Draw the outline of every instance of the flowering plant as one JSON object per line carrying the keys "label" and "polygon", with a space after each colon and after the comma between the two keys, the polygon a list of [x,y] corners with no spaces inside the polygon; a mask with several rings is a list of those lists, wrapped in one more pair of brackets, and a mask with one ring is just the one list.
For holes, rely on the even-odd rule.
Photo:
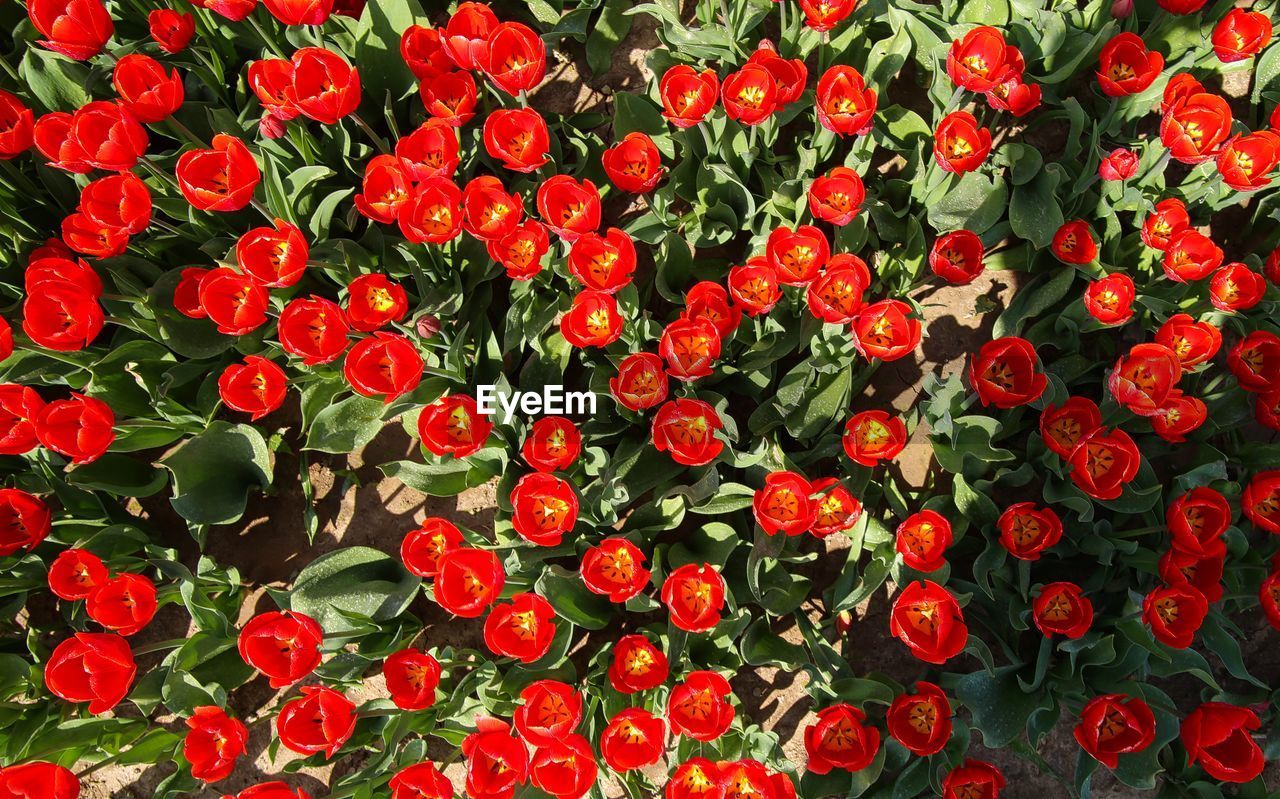
{"label": "flowering plant", "polygon": [[[1280,157],[1280,46],[1272,46],[1271,6],[1190,0],[1034,2],[551,0],[440,5],[394,0],[29,0],[0,7],[14,38],[0,54],[0,211],[6,254],[0,322],[0,725],[0,799],[202,795],[250,799],[536,799],[540,797],[995,799],[1015,778],[1049,795],[1089,796],[1094,785],[1175,797],[1268,796],[1267,764],[1280,756],[1275,634],[1280,622],[1280,350],[1280,242],[1272,183]],[[496,414],[482,398],[554,387],[598,400],[591,412]]]}

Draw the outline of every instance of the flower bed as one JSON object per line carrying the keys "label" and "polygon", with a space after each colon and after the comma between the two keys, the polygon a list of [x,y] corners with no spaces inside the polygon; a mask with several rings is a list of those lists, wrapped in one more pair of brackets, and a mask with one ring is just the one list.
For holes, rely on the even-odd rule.
{"label": "flower bed", "polygon": [[[1271,45],[1270,7],[1174,0],[1056,5],[1025,2],[552,0],[439,7],[410,0],[205,0],[178,9],[143,0],[33,0],[0,8],[15,38],[0,55],[0,203],[7,258],[0,342],[0,596],[6,607],[0,657],[0,799],[199,795],[257,799],[664,797],[671,799],[1062,795],[1267,796],[1280,747],[1277,718],[1280,535],[1280,233],[1271,180],[1280,158],[1280,48]],[[772,712],[761,674],[802,678],[783,693],[800,719]],[[622,56],[643,52],[643,68],[622,76]]]}

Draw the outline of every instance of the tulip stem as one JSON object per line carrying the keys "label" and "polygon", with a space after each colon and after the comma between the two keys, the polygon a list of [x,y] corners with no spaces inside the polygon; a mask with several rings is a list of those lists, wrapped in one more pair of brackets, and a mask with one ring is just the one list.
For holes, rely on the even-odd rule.
{"label": "tulip stem", "polygon": [[199,147],[204,149],[208,149],[209,145],[187,127],[174,116],[170,116],[168,120],[173,128],[180,134],[188,139]]}
{"label": "tulip stem", "polygon": [[169,639],[151,643],[133,650],[133,654],[136,656],[177,648],[185,644],[190,639],[182,638]]}
{"label": "tulip stem", "polygon": [[374,142],[380,151],[385,155],[390,152],[386,143],[363,119],[357,111],[353,111],[350,115],[355,122],[363,129]]}
{"label": "tulip stem", "polygon": [[286,59],[283,51],[257,20],[256,15],[252,13],[246,17],[250,25],[258,35],[266,46],[270,50],[279,58]]}
{"label": "tulip stem", "polygon": [[274,223],[275,217],[265,206],[255,199],[251,199],[250,204],[267,218],[270,222]]}

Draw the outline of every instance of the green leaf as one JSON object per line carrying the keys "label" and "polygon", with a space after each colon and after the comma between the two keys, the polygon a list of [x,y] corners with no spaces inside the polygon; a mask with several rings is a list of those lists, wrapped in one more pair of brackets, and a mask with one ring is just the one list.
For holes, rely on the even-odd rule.
{"label": "green leaf", "polygon": [[1063,214],[1055,195],[1058,180],[1057,173],[1046,170],[1039,173],[1028,183],[1014,187],[1009,210],[1009,221],[1014,234],[1033,243],[1039,250],[1049,245],[1054,235],[1064,222]]}
{"label": "green leaf", "polygon": [[426,16],[418,0],[379,0],[365,6],[356,28],[354,48],[351,61],[358,66],[364,96],[373,100],[374,104],[381,108],[384,96],[389,89],[393,99],[399,99],[412,87],[414,78],[400,54],[399,47],[402,33],[420,17]]}
{"label": "green leaf", "polygon": [[617,47],[630,31],[634,18],[624,12],[631,6],[630,0],[605,0],[603,8],[594,28],[588,37],[586,44],[587,61],[593,75],[603,75],[620,54]]}
{"label": "green leaf", "polygon": [[993,676],[983,669],[956,679],[954,688],[955,694],[971,711],[974,724],[982,733],[984,746],[994,748],[1003,747],[1024,733],[1028,721],[1033,713],[1051,706],[1053,699],[1041,691],[1029,693],[1023,691],[1017,678],[1018,666],[1008,666],[997,669]]}
{"label": "green leaf", "polygon": [[946,194],[941,201],[929,207],[927,213],[929,224],[940,233],[963,229],[982,235],[1004,215],[1008,199],[1008,191],[1002,180],[975,171],[965,174],[957,186]]}
{"label": "green leaf", "polygon": [[266,444],[258,430],[252,426],[215,421],[206,431],[188,440],[164,456],[159,463],[172,473],[175,493],[171,500],[174,509],[187,520],[197,524],[226,524],[238,520],[245,510],[248,492],[255,488],[266,488],[272,481],[271,461]]}
{"label": "green leaf", "polygon": [[330,453],[343,454],[359,450],[371,441],[382,428],[386,405],[380,400],[359,395],[353,395],[321,410],[316,416],[307,435],[306,448]]}
{"label": "green leaf", "polygon": [[1075,279],[1076,270],[1064,266],[1061,270],[1045,275],[1039,275],[1017,293],[1006,309],[997,319],[993,328],[992,337],[997,338],[1018,334],[1026,320],[1036,318],[1065,297]]}
{"label": "green leaf", "polygon": [[28,48],[19,68],[21,77],[30,91],[48,111],[71,112],[93,99],[87,91],[88,71],[82,63],[70,61],[64,57],[38,47],[33,46]]}
{"label": "green leaf", "polygon": [[559,616],[575,625],[591,630],[603,629],[613,616],[609,600],[590,591],[585,585],[578,574],[554,565],[546,568],[535,584],[535,592],[548,600]]}
{"label": "green leaf", "polygon": [[358,546],[335,550],[311,562],[299,573],[289,597],[290,609],[316,619],[327,633],[341,632],[354,628],[347,614],[382,622],[392,619],[404,611],[413,599],[421,583],[421,579],[407,571],[399,560],[375,549]]}
{"label": "green leaf", "polygon": [[148,497],[160,491],[168,483],[168,475],[164,470],[156,468],[150,464],[123,454],[108,452],[92,463],[76,466],[67,473],[67,481],[73,485],[92,490],[104,491],[120,497]]}

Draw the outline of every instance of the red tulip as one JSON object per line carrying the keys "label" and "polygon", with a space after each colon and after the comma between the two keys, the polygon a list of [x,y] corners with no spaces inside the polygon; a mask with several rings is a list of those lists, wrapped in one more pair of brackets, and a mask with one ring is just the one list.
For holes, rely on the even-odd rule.
{"label": "red tulip", "polygon": [[410,648],[397,651],[388,656],[381,667],[393,703],[402,710],[422,710],[434,704],[442,670],[435,657],[420,650]]}
{"label": "red tulip", "polygon": [[176,69],[166,73],[164,66],[149,56],[135,53],[124,56],[117,61],[113,71],[112,84],[123,105],[138,120],[145,123],[156,123],[167,119],[182,105],[185,95],[182,79]]}
{"label": "red tulip", "polygon": [[1108,383],[1109,389],[1113,397],[1132,412],[1141,416],[1152,416],[1163,403],[1182,376],[1180,361],[1172,350],[1159,344],[1144,343],[1133,346],[1127,355],[1121,357],[1112,371]]}
{"label": "red tulip", "polygon": [[859,709],[848,704],[842,703],[827,707],[818,712],[816,721],[804,730],[804,743],[808,758],[807,770],[816,774],[826,774],[835,768],[854,773],[867,768],[875,758],[880,746],[880,733],[874,726],[867,725],[865,714]]}
{"label": "red tulip", "polygon": [[984,272],[984,249],[980,238],[969,230],[958,230],[946,234],[936,239],[930,252],[929,263],[932,270],[936,275],[952,284],[961,285],[970,283]]}
{"label": "red tulip", "polygon": [[[453,784],[434,764],[428,761],[409,766],[398,771],[389,781],[388,786],[391,790],[391,799],[453,799],[455,792]],[[281,799],[293,799],[291,796]]]}
{"label": "red tulip", "polygon": [[1083,437],[1070,454],[1071,478],[1078,488],[1093,498],[1101,500],[1115,500],[1122,494],[1124,486],[1131,482],[1137,474],[1141,461],[1140,453],[1129,435],[1122,430],[1099,427]]}
{"label": "red tulip", "polygon": [[1031,501],[1012,504],[1002,513],[997,522],[1000,543],[1012,556],[1021,560],[1032,561],[1038,560],[1044,551],[1053,547],[1060,541],[1063,531],[1062,523],[1057,514],[1050,507],[1038,508]]}
{"label": "red tulip", "polygon": [[150,35],[163,51],[169,54],[175,54],[185,49],[195,33],[195,20],[191,14],[164,8],[150,11],[148,15],[148,23]]}
{"label": "red tulip", "polygon": [[582,555],[580,573],[584,584],[591,592],[608,597],[611,602],[621,604],[640,594],[648,583],[651,573],[644,565],[646,559],[644,553],[634,544],[622,537],[611,536],[604,539],[597,545],[590,548]]}
{"label": "red tulip", "polygon": [[841,226],[848,224],[857,216],[865,199],[865,188],[860,175],[851,168],[840,166],[831,169],[824,175],[818,177],[810,184],[807,194],[809,212],[817,219]]}
{"label": "red tulip", "polygon": [[1245,487],[1241,500],[1242,507],[1246,517],[1258,528],[1273,534],[1280,535],[1280,470],[1270,470],[1255,473]]}
{"label": "red tulip", "polygon": [[1091,282],[1084,293],[1084,305],[1089,314],[1104,325],[1115,325],[1124,323],[1133,318],[1133,303],[1136,297],[1136,287],[1131,277],[1124,273],[1115,273]]}
{"label": "red tulip", "polygon": [[48,535],[51,528],[51,513],[46,503],[37,496],[16,488],[0,488],[0,557],[7,557],[22,549],[35,549]]}
{"label": "red tulip", "polygon": [[963,111],[956,111],[945,116],[936,129],[933,151],[938,165],[945,171],[955,173],[965,173],[977,169],[986,159],[991,149],[991,135],[989,130],[979,126],[973,115]]}
{"label": "red tulip", "polygon": [[285,25],[289,26],[306,25],[322,25],[327,21],[333,10],[334,0],[262,0],[263,4],[271,15]]}
{"label": "red tulip", "polygon": [[97,715],[112,709],[127,696],[137,670],[132,652],[125,638],[113,633],[76,633],[56,646],[44,667],[44,684],[49,691],[60,698],[73,703],[88,702],[88,712]]}
{"label": "red tulip", "polygon": [[753,499],[753,514],[757,523],[767,535],[785,534],[789,536],[801,535],[812,527],[816,514],[816,508],[810,498],[813,488],[809,481],[799,474],[788,471],[776,471],[766,475],[764,486],[755,491]]}
{"label": "red tulip", "polygon": [[571,244],[567,265],[570,272],[586,289],[614,294],[631,283],[637,262],[636,249],[630,236],[618,228],[609,227],[603,236],[593,232],[586,233]]}
{"label": "red tulip", "polygon": [[1186,585],[1154,588],[1144,599],[1142,614],[1144,621],[1157,640],[1172,648],[1183,649],[1190,647],[1208,612],[1208,603],[1200,592]]}
{"label": "red tulip", "polygon": [[296,682],[311,673],[321,662],[320,648],[323,638],[323,631],[317,622],[304,614],[290,611],[262,613],[249,620],[240,631],[237,643],[239,652],[245,663],[267,676],[272,688],[283,688]]}
{"label": "red tulip", "polygon": [[423,375],[424,362],[416,346],[405,336],[376,330],[370,337],[363,338],[351,347],[343,361],[343,372],[347,381],[355,392],[367,397],[381,396],[386,404],[416,389]]}
{"label": "red tulip", "polygon": [[841,136],[852,134],[863,135],[870,131],[877,104],[877,92],[867,87],[863,77],[853,66],[837,65],[828,69],[819,80],[816,91],[817,115],[823,127]]}
{"label": "red tulip", "polygon": [[997,799],[1000,791],[1005,787],[1006,781],[999,768],[987,762],[967,757],[962,765],[954,768],[944,777],[942,784],[942,799]]}
{"label": "red tulip", "polygon": [[549,136],[546,122],[538,112],[530,108],[497,109],[486,117],[483,130],[483,139],[486,151],[491,157],[501,161],[503,166],[511,170],[522,173],[532,172],[548,162]]}
{"label": "red tulip", "polygon": [[505,583],[506,576],[500,561],[491,551],[462,547],[453,551],[450,556],[444,559],[434,582],[434,598],[441,607],[453,615],[465,618],[478,618],[498,599]]}
{"label": "red tulip", "polygon": [[1216,354],[1221,345],[1222,338],[1219,329],[1211,323],[1206,321],[1195,322],[1192,317],[1186,314],[1176,314],[1168,319],[1157,331],[1155,341],[1173,351],[1178,358],[1184,371],[1208,360]]}
{"label": "red tulip", "polygon": [[277,217],[274,227],[256,227],[241,235],[237,242],[235,251],[237,264],[244,273],[265,287],[275,288],[292,286],[300,280],[305,271],[309,254],[309,249],[306,239],[296,226]]}
{"label": "red tulip", "polygon": [[1034,347],[1025,339],[1018,337],[1004,337],[984,344],[973,359],[970,369],[970,383],[984,406],[994,405],[998,408],[1007,409],[1031,403],[1041,396],[1048,384],[1047,376],[1037,370],[1039,360]]}
{"label": "red tulip", "polygon": [[418,528],[408,533],[402,541],[400,555],[406,569],[419,577],[432,578],[438,573],[443,559],[446,555],[461,546],[464,541],[462,534],[455,525],[442,517],[427,517]]}
{"label": "red tulip", "polygon": [[1002,32],[994,27],[982,26],[969,30],[963,37],[952,42],[947,58],[946,66],[948,75],[957,87],[980,93],[987,93],[1010,77],[1021,77],[1022,58],[1015,48],[1007,44]]}
{"label": "red tulip", "polygon": [[97,460],[108,448],[115,439],[114,425],[115,417],[110,407],[102,400],[72,392],[69,398],[51,402],[42,409],[34,424],[42,446],[71,459],[74,464],[86,464]]}
{"label": "red tulip", "polygon": [[899,454],[905,446],[907,438],[905,425],[899,417],[890,415],[882,410],[858,412],[847,422],[842,438],[842,445],[847,456],[859,466],[874,467],[884,460],[891,460]]}
{"label": "red tulip", "polygon": [[863,307],[851,324],[855,348],[866,358],[878,358],[884,361],[898,360],[912,353],[921,342],[922,326],[918,319],[908,318],[913,309],[903,301],[887,299]]}
{"label": "red tulip", "polygon": [[902,694],[895,698],[886,715],[886,721],[889,735],[910,751],[918,756],[925,757],[941,751],[948,741],[952,731],[951,706],[944,692],[936,685],[926,682],[917,682],[915,686],[916,694]]}
{"label": "red tulip", "polygon": [[924,662],[941,664],[960,653],[968,639],[968,630],[960,608],[954,597],[944,587],[929,581],[916,581],[906,585],[895,601],[890,616],[890,633],[907,645],[913,655]]}
{"label": "red tulip", "polygon": [[48,583],[51,591],[60,598],[69,601],[84,599],[96,588],[104,584],[108,578],[108,571],[101,559],[88,550],[72,548],[62,551],[49,568]]}
{"label": "red tulip", "polygon": [[856,7],[858,0],[798,0],[801,11],[805,14],[805,24],[815,31],[824,32],[832,29],[851,14]]}
{"label": "red tulip", "polygon": [[1163,273],[1171,280],[1182,283],[1203,279],[1211,274],[1224,260],[1224,252],[1209,237],[1192,228],[1187,228],[1171,237],[1162,262]]}
{"label": "red tulip", "polygon": [[1125,181],[1131,178],[1136,174],[1139,163],[1139,157],[1132,150],[1124,148],[1116,148],[1101,160],[1099,166],[1099,177],[1105,181]]}
{"label": "red tulip", "polygon": [[188,729],[183,744],[183,756],[191,765],[192,776],[207,783],[217,782],[228,777],[233,773],[237,759],[246,752],[249,731],[242,722],[229,716],[222,708],[215,706],[201,706],[195,708],[185,722]]}
{"label": "red tulip", "polygon": [[1261,722],[1252,710],[1219,702],[1206,702],[1183,719],[1179,736],[1187,751],[1190,764],[1199,764],[1212,779],[1230,783],[1246,783],[1258,778],[1265,766],[1265,758],[1252,733],[1261,727]]}
{"label": "red tulip", "polygon": [[1149,247],[1163,251],[1167,250],[1173,237],[1190,226],[1189,217],[1184,203],[1179,198],[1168,198],[1156,203],[1154,212],[1147,215],[1144,220],[1141,233],[1142,240]]}
{"label": "red tulip", "polygon": [[181,192],[195,209],[207,211],[237,211],[247,206],[253,198],[253,193],[262,176],[252,154],[240,139],[224,134],[216,134],[212,141],[213,148],[208,150],[190,150],[183,153],[177,163],[175,174]]}
{"label": "red tulip", "polygon": [[1230,63],[1248,59],[1262,51],[1270,43],[1272,34],[1272,23],[1266,14],[1241,8],[1231,8],[1216,25],[1210,38],[1215,53],[1221,62]]}
{"label": "red tulip", "polygon": [[907,567],[919,572],[933,572],[945,566],[946,550],[951,546],[953,539],[951,523],[936,511],[926,509],[908,516],[897,528],[895,534],[895,547]]}
{"label": "red tulip", "polygon": [[1224,182],[1230,187],[1238,191],[1252,191],[1269,186],[1272,180],[1269,176],[1280,162],[1280,136],[1268,129],[1247,134],[1235,136],[1228,140],[1217,155],[1217,168]]}
{"label": "red tulip", "polygon": [[476,60],[494,86],[512,96],[516,96],[536,88],[544,79],[546,72],[546,49],[542,38],[527,26],[517,22],[503,22],[494,27],[487,38],[482,57]]}
{"label": "red tulip", "polygon": [[37,43],[43,47],[77,61],[84,61],[100,53],[115,30],[110,15],[100,0],[31,0],[27,9],[30,20],[38,32],[45,38]]}
{"label": "red tulip", "polygon": [[1070,639],[1080,638],[1087,632],[1092,624],[1094,612],[1092,604],[1088,598],[1084,596],[1080,587],[1072,582],[1055,582],[1043,586],[1034,600],[1032,608],[1032,618],[1037,628],[1047,637],[1058,634]]}
{"label": "red tulip", "polygon": [[536,201],[538,211],[544,224],[563,239],[571,243],[586,233],[595,231],[599,228],[601,212],[600,197],[595,185],[589,180],[578,181],[567,175],[555,175],[542,183],[537,192]]}
{"label": "red tulip", "polygon": [[1231,133],[1232,117],[1230,108],[1224,99],[1216,95],[1200,92],[1177,100],[1163,116],[1160,127],[1161,138],[1174,160],[1189,164],[1198,164],[1217,155],[1222,145]]}
{"label": "red tulip", "polygon": [[43,761],[29,761],[0,768],[0,796],[11,797],[18,799],[76,799],[81,793],[81,785],[74,772],[64,767]]}
{"label": "red tulip", "polygon": [[9,160],[31,148],[34,143],[35,120],[33,111],[24,105],[20,99],[8,92],[0,90],[0,160]]}
{"label": "red tulip", "polygon": [[543,259],[550,249],[549,238],[545,226],[536,220],[525,219],[522,223],[500,239],[486,241],[486,247],[489,255],[506,269],[506,275],[514,280],[530,280],[543,269]]}
{"label": "red tulip", "polygon": [[1236,262],[1223,266],[1212,275],[1209,287],[1210,300],[1214,307],[1225,312],[1239,312],[1253,308],[1263,299],[1268,285],[1264,277],[1241,263]]}
{"label": "red tulip", "polygon": [[778,87],[775,78],[765,67],[749,63],[737,71],[727,76],[721,86],[721,99],[728,117],[743,125],[752,126],[761,124],[778,109]]}
{"label": "red tulip", "polygon": [[728,290],[736,302],[741,305],[750,317],[768,313],[782,297],[777,271],[764,256],[757,256],[750,259],[746,265],[731,267],[727,278]]}
{"label": "red tulip", "polygon": [[634,770],[657,763],[663,756],[667,731],[664,721],[643,708],[627,708],[617,713],[610,719],[601,736],[600,743],[601,755],[612,770],[620,773]]}
{"label": "red tulip", "polygon": [[[527,781],[529,767],[527,751],[523,742],[512,735],[510,726],[501,720],[485,717],[480,717],[475,720],[476,731],[464,739],[461,749],[466,761],[466,794],[473,799],[502,799],[511,797],[517,786]],[[467,3],[463,6],[472,6],[477,4]]]}
{"label": "red tulip", "polygon": [[[463,199],[462,191],[450,179],[436,176],[419,183],[409,200],[398,206],[397,215],[401,231],[410,242],[441,244],[456,238],[462,229],[463,221],[462,205]],[[476,186],[488,186],[490,181],[496,182],[495,178],[485,176],[489,179]]]}
{"label": "red tulip", "polygon": [[439,29],[420,26],[415,24],[406,28],[401,37],[400,50],[403,59],[417,80],[424,81],[454,71],[455,65],[445,45],[444,37]]}
{"label": "red tulip", "polygon": [[708,112],[714,107],[719,89],[719,82],[714,71],[708,69],[699,73],[690,66],[682,64],[668,68],[659,83],[659,94],[663,107],[663,117],[676,127],[687,128],[702,122]]}
{"label": "red tulip", "polygon": [[499,656],[512,657],[526,664],[534,663],[547,654],[550,649],[556,630],[555,611],[547,600],[535,593],[516,593],[509,602],[499,603],[492,608],[484,624],[484,641],[490,651]]}
{"label": "red tulip", "polygon": [[1097,244],[1087,222],[1077,219],[1064,224],[1056,231],[1051,244],[1051,248],[1055,256],[1061,261],[1068,264],[1081,265],[1091,263],[1097,257]]}
{"label": "red tulip", "polygon": [[124,636],[133,635],[150,623],[157,610],[156,587],[147,577],[138,574],[124,573],[109,579],[93,589],[87,597],[86,610],[89,617],[106,629]]}
{"label": "red tulip", "polygon": [[343,56],[321,47],[304,47],[292,55],[293,79],[286,92],[289,101],[303,116],[330,126],[355,111],[361,101],[361,87],[358,70],[347,62]]}
{"label": "red tulip", "polygon": [[654,190],[665,174],[660,153],[650,137],[643,132],[634,131],[627,134],[620,142],[605,150],[602,156],[602,165],[611,182],[622,191],[638,194],[647,193]]}
{"label": "red tulip", "polygon": [[346,350],[349,328],[346,316],[337,304],[327,299],[313,296],[290,300],[279,317],[277,331],[282,348],[288,353],[302,358],[305,365],[310,366],[332,362]]}
{"label": "red tulip", "polygon": [[251,421],[256,421],[279,408],[285,399],[288,383],[288,379],[280,366],[260,356],[246,356],[243,364],[230,364],[223,372],[218,381],[219,395],[225,405],[234,410],[251,414]]}
{"label": "red tulip", "polygon": [[661,591],[662,602],[667,605],[672,624],[683,630],[696,633],[709,632],[719,623],[725,602],[726,586],[724,579],[711,565],[686,564],[673,570],[668,574]]}
{"label": "red tulip", "polygon": [[1155,734],[1155,719],[1147,703],[1141,699],[1121,694],[1109,694],[1096,697],[1089,701],[1080,712],[1080,719],[1073,731],[1074,737],[1084,751],[1113,770],[1117,767],[1119,755],[1144,751],[1153,743]]}
{"label": "red tulip", "polygon": [[324,752],[326,759],[331,759],[353,734],[357,716],[355,706],[345,695],[325,686],[308,685],[301,688],[302,696],[285,703],[279,712],[275,725],[280,743],[287,749],[302,755],[310,755]]}
{"label": "red tulip", "polygon": [[633,634],[621,637],[613,648],[613,655],[608,675],[611,686],[620,693],[631,694],[657,687],[666,681],[669,671],[669,665],[665,654],[642,635]]}
{"label": "red tulip", "polygon": [[1270,392],[1280,389],[1280,338],[1273,333],[1263,330],[1256,330],[1243,338],[1228,352],[1227,363],[1228,367],[1244,390],[1254,392]]}
{"label": "red tulip", "polygon": [[724,442],[715,434],[723,428],[723,423],[713,407],[704,401],[690,398],[679,398],[665,402],[655,415],[652,424],[652,438],[655,449],[661,452],[668,452],[674,462],[688,466],[703,466],[714,460],[724,448]]}
{"label": "red tulip", "polygon": [[385,275],[377,273],[359,275],[351,281],[347,289],[346,318],[354,329],[364,332],[371,332],[383,328],[389,323],[401,321],[407,313],[408,305],[407,295],[403,287],[392,281]]}
{"label": "red tulip", "polygon": [[1049,405],[1042,414],[1040,421],[1040,432],[1048,448],[1064,459],[1070,458],[1078,443],[1086,436],[1101,426],[1101,416],[1098,406],[1091,400],[1081,397],[1070,397],[1061,406]]}
{"label": "red tulip", "polygon": [[609,380],[610,393],[620,405],[632,411],[640,411],[659,405],[666,399],[668,391],[668,379],[661,356],[651,353],[633,353],[622,360],[618,368],[618,374]]}
{"label": "red tulip", "polygon": [[489,415],[479,413],[476,401],[470,396],[459,394],[451,394],[437,400],[424,408],[419,416],[417,425],[419,436],[427,450],[438,456],[449,454],[457,458],[468,457],[483,448],[493,428],[493,424]]}
{"label": "red tulip", "polygon": [[1099,65],[1096,75],[1103,93],[1110,97],[1122,97],[1140,93],[1151,85],[1164,67],[1164,58],[1161,53],[1149,50],[1141,37],[1132,32],[1123,32],[1112,37],[1104,46],[1099,56]]}
{"label": "red tulip", "polygon": [[513,717],[513,723],[520,735],[530,744],[536,747],[547,747],[571,734],[583,719],[583,698],[572,686],[555,680],[544,679],[531,683],[520,692],[521,703],[516,707]]}
{"label": "red tulip", "polygon": [[477,102],[477,87],[470,73],[454,71],[424,79],[419,86],[420,94],[427,112],[433,117],[453,127],[459,127],[471,119],[474,115]]}

